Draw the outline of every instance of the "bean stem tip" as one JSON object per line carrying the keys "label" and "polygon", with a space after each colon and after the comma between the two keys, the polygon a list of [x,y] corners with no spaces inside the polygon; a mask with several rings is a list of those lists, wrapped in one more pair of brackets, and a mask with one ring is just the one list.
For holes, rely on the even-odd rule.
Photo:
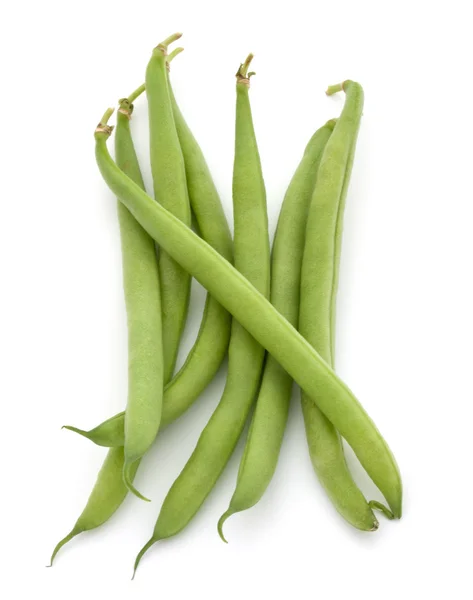
{"label": "bean stem tip", "polygon": [[113,126],[108,125],[108,122],[114,111],[114,108],[108,108],[102,117],[100,121],[95,130],[95,134],[104,134],[108,137],[113,131]]}
{"label": "bean stem tip", "polygon": [[327,96],[330,96],[336,93],[340,92],[344,90],[344,82],[337,84],[328,86],[326,93]]}
{"label": "bean stem tip", "polygon": [[127,99],[130,104],[134,104],[133,103],[145,90],[145,84],[140,85],[135,91],[130,94]]}
{"label": "bean stem tip", "polygon": [[237,82],[245,85],[249,88],[251,76],[255,75],[255,71],[248,72],[249,67],[253,59],[254,56],[251,52],[247,57],[244,63],[240,64],[239,68],[236,74]]}
{"label": "bean stem tip", "polygon": [[167,53],[167,50],[169,45],[174,42],[181,38],[183,34],[179,32],[171,35],[157,45],[155,49],[156,50],[163,53],[166,57]]}
{"label": "bean stem tip", "polygon": [[184,51],[184,48],[182,47],[177,47],[170,53],[167,59],[167,62],[170,63],[176,56]]}

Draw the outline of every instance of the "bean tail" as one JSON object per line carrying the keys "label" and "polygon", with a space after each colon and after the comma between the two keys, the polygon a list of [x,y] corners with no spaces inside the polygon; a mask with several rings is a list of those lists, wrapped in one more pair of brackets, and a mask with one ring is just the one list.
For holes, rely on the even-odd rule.
{"label": "bean tail", "polygon": [[80,528],[74,527],[68,535],[66,535],[63,539],[58,542],[52,553],[50,561],[49,567],[52,567],[55,558],[60,549],[66,544],[79,534],[84,531]]}
{"label": "bean tail", "polygon": [[143,547],[139,552],[136,557],[134,565],[133,575],[132,576],[132,580],[134,579],[137,569],[145,553],[159,540],[154,537],[152,537]]}
{"label": "bean tail", "polygon": [[394,520],[395,516],[392,511],[391,511],[382,503],[378,501],[372,500],[368,503],[370,507],[371,508],[379,511],[389,520]]}
{"label": "bean tail", "polygon": [[123,469],[123,480],[125,485],[127,489],[137,497],[142,500],[148,502],[152,501],[146,497],[137,490],[133,484],[134,472],[134,466],[138,459],[137,460],[129,461],[125,460],[125,463]]}
{"label": "bean tail", "polygon": [[93,436],[91,436],[91,432],[89,431],[83,430],[73,426],[68,425],[64,425],[62,428],[76,433],[90,440],[93,440]]}
{"label": "bean tail", "polygon": [[227,519],[235,513],[235,511],[228,509],[220,518],[217,526],[219,535],[223,542],[228,543],[228,542],[223,533],[223,526]]}

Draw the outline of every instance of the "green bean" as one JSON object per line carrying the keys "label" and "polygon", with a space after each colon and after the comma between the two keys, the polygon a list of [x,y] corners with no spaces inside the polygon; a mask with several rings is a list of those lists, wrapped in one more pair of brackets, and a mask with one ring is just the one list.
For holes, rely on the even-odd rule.
{"label": "green bean", "polygon": [[[163,389],[163,360],[160,285],[155,243],[122,203],[118,202],[118,213],[122,251],[123,273],[123,285],[126,303],[128,327],[128,393],[127,412],[131,423],[136,422],[146,430],[156,420],[160,421]],[[133,109],[133,104],[125,97],[119,104],[115,142],[116,161],[119,167],[126,173],[144,190],[144,184],[131,136],[129,122]],[[142,497],[129,480],[125,479],[125,484],[137,496]]]}
{"label": "green bean", "polygon": [[[271,303],[292,325],[297,326],[299,310],[300,288],[300,276],[308,209],[322,153],[334,127],[334,121],[329,121],[314,134],[307,145],[302,159],[287,189],[279,217],[273,244],[271,262]],[[286,425],[292,388],[292,379],[270,354],[266,360],[262,381],[248,437],[239,470],[237,484],[228,509],[219,520],[218,529],[221,539],[225,541],[222,528],[227,518],[233,514],[247,509],[255,505],[261,498],[270,482],[275,471]]]}
{"label": "green bean", "polygon": [[[155,199],[187,225],[191,225],[191,214],[186,181],[184,161],[175,125],[168,83],[167,68],[167,45],[180,38],[182,34],[175,34],[156,47],[147,66],[145,82],[149,111],[150,157]],[[178,352],[180,340],[185,323],[188,307],[191,278],[164,250],[160,249],[159,260],[159,268],[162,290],[161,294],[162,302],[164,362],[164,383],[168,383],[172,377]]]}
{"label": "green bean", "polygon": [[[339,272],[341,249],[343,229],[343,220],[347,194],[350,181],[359,129],[359,124],[350,144],[344,179],[338,208],[335,233],[333,269],[333,283],[331,292],[330,321],[330,331],[331,337],[330,346],[332,361],[332,366],[334,365],[335,355],[336,311],[336,302],[339,279]],[[335,93],[339,86],[330,86],[327,91],[329,95]]]}
{"label": "green bean", "polygon": [[[186,224],[190,226],[190,209],[187,191],[183,158],[174,122],[168,88],[166,61],[168,45],[182,35],[176,33],[157,46],[154,50],[146,71],[146,89],[149,107],[150,152],[155,198]],[[160,251],[158,263],[161,286],[162,333],[162,343],[164,351],[164,361],[162,383],[166,383],[171,378],[177,354],[179,342],[187,312],[190,289],[190,276],[164,251]],[[159,428],[162,410],[162,385],[160,394],[151,399],[139,394],[129,399],[125,413],[125,463],[123,473],[125,483],[134,494],[147,501],[133,486],[128,475],[131,465],[145,454],[154,441]],[[140,381],[146,383],[146,377],[141,377]],[[143,364],[142,360],[137,367]]]}
{"label": "green bean", "polygon": [[[208,294],[201,325],[196,341],[181,369],[164,389],[163,410],[160,429],[181,416],[213,379],[226,354],[230,334],[231,318],[228,312]],[[202,235],[206,241],[228,260],[232,260],[232,239],[219,197],[201,149],[178,108],[172,95],[173,109],[185,161],[190,200]],[[70,539],[79,533],[99,526],[109,519],[126,497],[127,489],[122,481],[123,449],[109,451],[86,508],[78,520],[73,532],[59,543],[53,555]],[[88,437],[98,444],[105,446],[124,446],[124,411],[109,419],[88,433],[66,425],[70,429]],[[123,147],[130,151],[129,159],[134,165],[134,169],[139,168],[132,145],[131,134],[128,127],[122,132],[130,136],[130,141]],[[144,90],[143,85],[127,98],[130,105]],[[96,519],[94,508],[97,501],[93,498],[100,498],[100,519]],[[133,478],[137,470],[140,460],[133,464]],[[117,134],[124,123],[120,120],[117,126]],[[169,58],[177,53],[177,48]]]}
{"label": "green bean", "polygon": [[[346,84],[347,96],[345,106],[324,152],[307,219],[306,239],[302,264],[299,331],[329,364],[333,366],[333,337],[335,300],[341,244],[341,236],[344,204],[363,106],[363,90],[359,84],[351,82]],[[320,481],[338,512],[356,528],[367,531],[375,531],[379,525],[368,503],[351,476],[345,459],[342,442],[338,431],[303,390],[301,400],[310,456],[315,471]]]}
{"label": "green bean", "polygon": [[[55,547],[51,557],[50,566],[51,566],[59,550],[67,543],[80,533],[94,529],[102,525],[112,516],[122,503],[127,494],[128,490],[123,481],[122,474],[124,459],[124,447],[110,449],[98,475],[96,483],[90,495],[86,505],[70,533],[61,540]],[[131,467],[131,479],[135,476],[140,461],[136,461]]]}
{"label": "green bean", "polygon": [[[259,385],[265,352],[263,348],[237,321],[233,321],[229,350],[228,376],[220,403],[203,431],[189,460],[167,494],[156,523],[152,537],[139,552],[135,562],[135,572],[144,553],[157,541],[175,535],[184,528],[195,515],[215,484],[231,456],[240,436]],[[233,175],[234,237],[234,253],[235,267],[265,296],[269,295],[270,258],[265,189],[253,124],[249,99],[249,79],[248,68],[253,55],[249,55],[238,71],[236,89],[237,94],[235,138],[235,154]]]}
{"label": "green bean", "polygon": [[106,125],[111,113],[109,108],[96,132],[96,158],[99,169],[106,184],[123,202],[149,234],[186,270],[200,282],[281,365],[315,402],[351,446],[369,475],[384,495],[395,515],[401,516],[402,490],[400,476],[395,460],[386,443],[372,421],[348,387],[337,376],[333,370],[283,316],[229,263],[178,219],[155,202],[116,166],[108,151],[106,142],[110,132]]}

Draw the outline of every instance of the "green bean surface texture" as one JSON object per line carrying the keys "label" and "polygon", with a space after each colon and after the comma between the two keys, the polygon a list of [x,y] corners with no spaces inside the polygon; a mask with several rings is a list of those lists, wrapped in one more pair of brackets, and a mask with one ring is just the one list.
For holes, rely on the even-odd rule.
{"label": "green bean surface texture", "polygon": [[[168,63],[167,48],[169,44],[179,38],[182,34],[175,34],[156,47],[147,66],[145,82],[148,102],[151,167],[155,199],[163,206],[187,225],[191,225],[191,213],[187,187],[184,160],[175,124],[167,74]],[[161,294],[162,300],[164,364],[164,383],[168,383],[172,377],[177,357],[180,340],[187,316],[191,280],[189,274],[164,251],[160,248],[159,261],[159,270],[162,290]]]}
{"label": "green bean surface texture", "polygon": [[[335,121],[329,121],[314,134],[308,143],[301,161],[289,185],[282,206],[273,243],[271,262],[271,303],[292,325],[297,326],[300,300],[300,276],[308,209],[317,176],[318,166],[324,149],[333,129]],[[239,470],[237,484],[228,509],[219,520],[218,529],[221,538],[225,541],[222,529],[224,521],[233,514],[250,508],[260,500],[270,482],[275,471],[286,425],[292,389],[292,379],[272,356],[268,355],[264,368],[263,376],[249,433]]]}
{"label": "green bean surface texture", "polygon": [[281,365],[308,394],[351,446],[369,475],[384,495],[396,517],[400,517],[402,510],[402,489],[399,471],[392,453],[372,421],[349,389],[314,349],[274,307],[234,267],[184,224],[152,199],[116,166],[108,151],[106,143],[110,133],[106,126],[111,113],[107,111],[95,134],[97,164],[104,180],[108,186],[124,203],[138,221],[158,243],[166,251],[187,271],[199,281]]}
{"label": "green bean surface texture", "polygon": [[[333,366],[332,336],[335,289],[335,271],[338,267],[341,243],[337,241],[337,232],[341,238],[341,222],[343,218],[342,193],[349,185],[344,182],[350,176],[347,171],[350,153],[354,151],[354,147],[363,109],[363,91],[360,85],[353,83],[349,87],[346,103],[324,152],[308,215],[303,259],[302,264],[299,330],[327,362]],[[336,429],[303,390],[301,400],[307,438],[311,460],[319,479],[335,507],[346,520],[359,529],[373,531],[378,528],[378,522],[364,497],[351,476],[345,458],[341,439]]]}
{"label": "green bean surface texture", "polygon": [[[225,388],[219,404],[202,433],[192,455],[165,498],[151,538],[139,553],[135,562],[135,571],[145,552],[157,541],[173,536],[183,529],[195,515],[215,484],[226,465],[238,441],[259,386],[265,350],[237,321],[233,321],[230,342],[228,372]],[[249,81],[248,68],[253,55],[250,55],[237,73],[237,90],[234,169],[233,174],[234,237],[234,253],[235,267],[265,296],[269,296],[270,258],[265,188],[254,130],[249,99]]]}
{"label": "green bean surface texture", "polygon": [[[161,413],[163,389],[163,360],[160,286],[156,252],[154,241],[139,224],[122,203],[118,201],[118,212],[122,250],[123,278],[128,324],[128,394],[127,413],[131,423],[135,428],[134,435],[139,437],[141,431],[153,430],[154,423],[161,420]],[[130,132],[130,120],[133,106],[127,98],[121,100],[117,116],[117,124],[115,136],[115,152],[117,165],[126,173],[144,190],[144,185]],[[126,486],[137,495],[140,496],[129,479]]]}

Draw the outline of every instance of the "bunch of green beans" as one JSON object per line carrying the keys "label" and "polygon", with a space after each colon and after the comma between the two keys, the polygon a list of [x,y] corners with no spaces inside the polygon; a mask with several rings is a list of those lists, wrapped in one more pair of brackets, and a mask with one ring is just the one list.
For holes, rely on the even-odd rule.
{"label": "bunch of green beans", "polygon": [[[128,327],[128,399],[126,409],[88,431],[68,424],[64,427],[109,450],[86,505],[69,534],[56,545],[51,558],[76,535],[103,525],[120,506],[129,491],[147,501],[133,484],[138,467],[160,430],[185,412],[214,378],[228,352],[228,370],[222,398],[202,433],[192,454],[164,500],[152,536],[136,556],[135,571],[145,552],[156,542],[180,533],[197,513],[226,466],[248,421],[250,425],[233,494],[216,527],[224,542],[223,525],[230,515],[249,509],[261,499],[272,479],[282,446],[294,381],[299,387],[309,453],[316,474],[336,510],[352,527],[373,532],[380,526],[372,510],[380,510],[389,520],[402,517],[402,480],[392,452],[364,408],[334,370],[335,316],[344,211],[363,108],[364,94],[360,84],[350,80],[328,88],[327,93],[346,92],[343,112],[313,133],[284,196],[270,257],[265,185],[250,102],[251,53],[236,72],[235,148],[232,186],[234,231],[233,239],[213,180],[202,152],[178,106],[170,82],[170,61],[183,50],[178,47],[168,55],[168,46],[182,36],[175,33],[157,45],[146,68],[145,83],[119,102],[115,135],[115,161],[110,155],[106,144],[114,128],[108,124],[114,109],[107,110],[95,130],[95,156],[103,180],[116,197],[122,251],[123,281]],[[130,126],[135,101],[145,90],[149,109],[150,154],[154,199],[146,193]],[[208,291],[198,336],[180,371],[173,373],[186,320],[192,276]],[[387,502],[367,500],[353,479],[345,459],[343,439],[350,445],[365,470]]]}

